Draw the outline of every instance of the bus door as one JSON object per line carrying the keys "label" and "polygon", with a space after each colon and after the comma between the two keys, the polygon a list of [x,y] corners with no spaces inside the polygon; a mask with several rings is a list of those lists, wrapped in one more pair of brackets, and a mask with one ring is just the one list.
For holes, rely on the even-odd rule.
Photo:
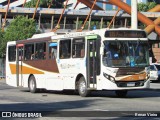
{"label": "bus door", "polygon": [[17,86],[23,86],[23,78],[22,65],[23,61],[22,63],[23,59],[23,49],[24,45],[22,44],[18,44],[17,47],[17,55],[16,59],[17,57],[16,62],[16,72]]}
{"label": "bus door", "polygon": [[92,88],[94,89],[96,88],[97,80],[97,75],[100,74],[100,55],[99,46],[99,42],[97,38],[97,35],[93,35],[91,36],[87,36],[87,86],[88,88]]}

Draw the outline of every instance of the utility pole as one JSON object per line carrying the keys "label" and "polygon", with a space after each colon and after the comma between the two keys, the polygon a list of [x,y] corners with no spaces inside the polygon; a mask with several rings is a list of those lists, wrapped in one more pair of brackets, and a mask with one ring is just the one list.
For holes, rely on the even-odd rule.
{"label": "utility pole", "polygon": [[137,17],[138,19],[137,14],[137,0],[131,0],[131,28],[134,29],[138,29],[138,22]]}
{"label": "utility pole", "polygon": [[24,0],[23,6],[22,7],[24,8],[26,1],[27,0]]}
{"label": "utility pole", "polygon": [[10,0],[8,0],[8,3],[5,15],[4,21],[2,25],[2,32],[4,32],[4,28],[6,24],[6,22],[8,11],[10,3]]}
{"label": "utility pole", "polygon": [[33,15],[32,19],[36,18],[35,17],[35,13],[36,15],[37,10],[40,0],[38,0],[36,4],[36,8]]}

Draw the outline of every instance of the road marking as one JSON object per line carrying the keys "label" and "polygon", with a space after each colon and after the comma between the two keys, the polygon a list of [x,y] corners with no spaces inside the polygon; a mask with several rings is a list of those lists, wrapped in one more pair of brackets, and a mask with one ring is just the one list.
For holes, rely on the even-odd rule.
{"label": "road marking", "polygon": [[92,109],[95,111],[108,111],[110,110],[100,109]]}
{"label": "road marking", "polygon": [[40,99],[37,99],[37,101],[44,102],[48,102],[48,101]]}

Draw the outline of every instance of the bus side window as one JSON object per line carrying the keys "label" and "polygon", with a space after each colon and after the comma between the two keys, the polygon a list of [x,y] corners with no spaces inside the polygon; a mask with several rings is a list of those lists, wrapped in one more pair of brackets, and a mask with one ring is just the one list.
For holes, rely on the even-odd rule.
{"label": "bus side window", "polygon": [[49,47],[49,58],[52,59],[56,59],[57,57],[57,47]]}
{"label": "bus side window", "polygon": [[45,59],[46,49],[46,43],[44,42],[40,43],[36,43],[36,47],[34,55],[34,59]]}
{"label": "bus side window", "polygon": [[8,60],[11,62],[16,60],[16,46],[9,46],[8,51]]}
{"label": "bus side window", "polygon": [[71,54],[71,40],[63,40],[61,41],[60,42],[60,54],[59,55],[60,59],[65,59],[70,58]]}
{"label": "bus side window", "polygon": [[85,55],[85,49],[83,49],[85,48],[81,49],[81,53],[80,57],[84,57]]}
{"label": "bus side window", "polygon": [[21,47],[18,52],[19,52],[19,56],[17,57],[19,57],[19,61],[22,61],[23,59],[23,48]]}
{"label": "bus side window", "polygon": [[49,59],[56,59],[57,57],[57,43],[50,43],[49,46]]}
{"label": "bus side window", "polygon": [[72,57],[75,58],[83,58],[85,55],[85,39],[83,38],[75,38],[74,40],[73,38],[72,47],[73,45],[72,50]]}
{"label": "bus side window", "polygon": [[33,53],[34,55],[34,44],[26,44],[25,47],[24,52],[24,56],[25,60],[31,60],[32,58]]}

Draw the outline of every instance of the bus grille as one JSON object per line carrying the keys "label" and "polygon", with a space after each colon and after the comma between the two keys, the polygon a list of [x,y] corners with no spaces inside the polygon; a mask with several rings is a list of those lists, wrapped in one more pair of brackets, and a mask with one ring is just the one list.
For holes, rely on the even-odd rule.
{"label": "bus grille", "polygon": [[132,82],[116,82],[117,86],[120,87],[137,87],[144,86],[144,82],[146,81],[142,80],[144,81],[138,81],[134,82],[136,81]]}

